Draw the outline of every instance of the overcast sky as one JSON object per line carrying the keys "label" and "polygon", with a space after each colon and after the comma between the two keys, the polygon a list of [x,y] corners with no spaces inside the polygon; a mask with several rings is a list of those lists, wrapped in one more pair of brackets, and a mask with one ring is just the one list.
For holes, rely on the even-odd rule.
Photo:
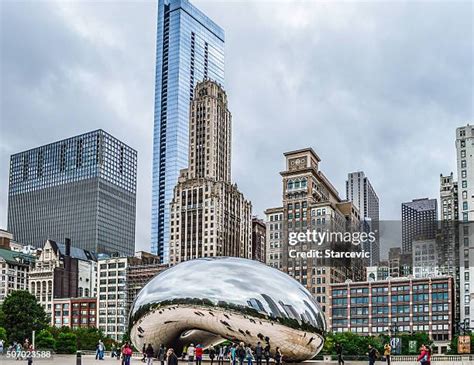
{"label": "overcast sky", "polygon": [[[262,216],[265,208],[281,205],[281,182],[279,174],[284,168],[283,152],[311,146],[322,159],[320,167],[344,197],[346,173],[363,169],[379,195],[382,219],[400,219],[400,202],[422,197],[439,197],[439,173],[455,171],[455,128],[473,120],[473,3],[448,1],[309,2],[259,1],[214,1],[194,0],[195,4],[226,30],[226,87],[233,116],[233,179],[252,203],[256,214]],[[0,227],[6,229],[9,156],[14,153],[101,127],[138,150],[138,175],[136,248],[149,250],[150,231],[152,145],[156,22],[156,3],[152,1],[85,1],[79,2],[10,1],[1,1],[1,56],[0,105],[1,131],[0,164]]]}

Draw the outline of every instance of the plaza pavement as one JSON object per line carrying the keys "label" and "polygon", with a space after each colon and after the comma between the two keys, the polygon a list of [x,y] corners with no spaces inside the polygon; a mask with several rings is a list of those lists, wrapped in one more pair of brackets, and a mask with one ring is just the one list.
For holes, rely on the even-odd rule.
{"label": "plaza pavement", "polygon": [[[76,357],[73,355],[55,355],[50,359],[38,359],[33,362],[34,365],[76,365]],[[91,355],[87,355],[82,358],[82,365],[113,365],[111,364],[121,365],[121,361],[107,357],[103,361],[95,360],[95,357]],[[4,356],[0,358],[0,365],[14,365],[27,364],[27,360],[20,360],[8,359]],[[474,361],[469,361],[460,363],[452,361],[444,361],[436,363],[440,365],[474,365]],[[308,361],[303,363],[306,365],[337,365],[336,361],[327,362],[321,361]],[[344,365],[366,365],[369,363],[365,361],[346,361]],[[394,365],[419,365],[417,362],[411,361],[395,362]],[[138,365],[143,364],[139,358],[133,358],[130,365]],[[187,365],[187,361],[179,361],[179,365]],[[376,365],[385,365],[385,362],[376,361]],[[160,365],[159,361],[155,360],[153,365]],[[204,365],[209,365],[209,362],[203,362]]]}

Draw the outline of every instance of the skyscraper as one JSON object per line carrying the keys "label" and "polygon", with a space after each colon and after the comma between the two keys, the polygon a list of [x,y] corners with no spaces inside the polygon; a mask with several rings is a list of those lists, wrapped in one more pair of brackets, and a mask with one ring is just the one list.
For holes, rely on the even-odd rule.
{"label": "skyscraper", "polygon": [[186,0],[159,0],[158,5],[155,92],[153,161],[151,244],[151,252],[159,255],[164,262],[168,262],[169,246],[169,207],[180,170],[187,167],[188,155],[189,104],[193,97],[194,88],[197,82],[207,78],[214,80],[224,86],[224,31],[204,14]]}
{"label": "skyscraper", "polygon": [[440,174],[440,216],[441,221],[458,221],[458,183],[454,179],[452,171],[451,174],[444,176]]}
{"label": "skyscraper", "polygon": [[468,125],[456,129],[456,144],[458,187],[458,211],[460,223],[459,237],[460,293],[460,318],[470,328],[474,327],[474,297],[473,299],[474,288],[474,214],[474,126]]}
{"label": "skyscraper", "polygon": [[231,181],[231,115],[227,107],[227,97],[225,91],[214,81],[206,80],[197,85],[191,107],[189,126],[189,168],[181,170],[179,179],[174,191],[174,196],[171,204],[170,225],[170,264],[174,265],[180,262],[201,257],[228,256],[252,258],[252,245],[251,204]]}
{"label": "skyscraper", "polygon": [[19,242],[41,248],[48,239],[62,242],[67,237],[71,239],[75,247],[98,253],[112,253],[133,254],[135,243],[137,152],[101,129],[16,154],[11,155],[8,209],[8,229]]}
{"label": "skyscraper", "polygon": [[[349,232],[355,227],[359,228],[360,218],[358,209],[350,202],[341,199],[337,190],[319,168],[320,158],[311,147],[284,153],[285,159],[285,170],[280,173],[282,180],[282,206],[266,210],[268,233],[267,264],[277,268],[293,277],[306,287],[321,305],[324,313],[328,302],[329,284],[357,278],[359,266],[355,259],[353,266],[345,267],[332,261],[290,253],[296,251],[301,252],[320,249],[319,245],[312,242],[301,242],[295,245],[290,243],[289,236],[310,231],[319,232]],[[328,240],[324,240],[325,248],[332,247]],[[345,249],[352,249],[346,245]]]}
{"label": "skyscraper", "polygon": [[[346,199],[352,202],[359,211],[364,230],[372,231],[379,237],[378,233],[379,225],[379,200],[377,195],[369,180],[362,171],[357,172],[348,173],[348,178],[346,182]],[[380,256],[380,250],[379,239],[372,243],[364,243],[364,251],[371,253],[368,265],[373,266],[379,262]]]}
{"label": "skyscraper", "polygon": [[434,239],[436,235],[437,221],[437,200],[435,199],[421,198],[423,199],[415,199],[411,202],[402,203],[402,252],[412,252],[412,242],[416,239]]}

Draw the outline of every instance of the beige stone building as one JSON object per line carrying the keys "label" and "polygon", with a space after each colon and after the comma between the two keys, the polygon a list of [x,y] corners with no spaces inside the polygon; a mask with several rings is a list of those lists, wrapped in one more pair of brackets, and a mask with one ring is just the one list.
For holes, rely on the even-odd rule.
{"label": "beige stone building", "polygon": [[278,207],[276,208],[270,208],[265,211],[266,219],[266,224],[267,228],[266,233],[266,265],[282,270],[283,244],[283,207]]}
{"label": "beige stone building", "polygon": [[303,251],[307,252],[315,247],[313,243],[289,245],[289,234],[311,231],[345,232],[359,229],[360,216],[358,210],[352,203],[341,199],[336,189],[319,169],[320,158],[311,147],[285,153],[286,169],[280,173],[282,180],[282,207],[273,208],[266,210],[268,228],[267,245],[267,264],[278,268],[292,276],[308,288],[325,312],[328,301],[329,287],[330,283],[338,283],[364,274],[360,263],[354,264],[352,268],[332,265],[326,261],[314,258],[291,257],[290,250]]}
{"label": "beige stone building", "polygon": [[175,188],[170,210],[170,264],[173,265],[183,261],[202,257],[229,256],[251,258],[252,252],[252,221],[251,204],[231,181],[231,114],[228,109],[226,93],[219,84],[209,80],[197,84],[190,108],[189,141],[189,167],[180,171],[178,182]]}

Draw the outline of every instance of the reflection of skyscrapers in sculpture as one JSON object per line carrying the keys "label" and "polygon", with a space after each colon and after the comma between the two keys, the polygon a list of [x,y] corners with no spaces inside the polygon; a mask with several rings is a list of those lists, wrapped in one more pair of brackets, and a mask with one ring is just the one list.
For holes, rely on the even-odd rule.
{"label": "reflection of skyscrapers in sculpture", "polygon": [[474,127],[469,125],[457,128],[456,133],[456,144],[458,187],[458,206],[459,218],[461,222],[459,232],[460,292],[460,299],[461,303],[460,310],[460,315],[461,321],[466,320],[470,327],[474,328],[474,253],[474,224],[471,224],[474,220]]}
{"label": "reflection of skyscrapers in sculpture", "polygon": [[188,153],[189,104],[192,99],[196,83],[206,78],[210,78],[224,85],[224,31],[210,19],[186,0],[158,0],[158,7],[156,63],[153,162],[151,252],[159,255],[163,261],[168,262],[169,218],[169,207],[180,169],[187,167]]}
{"label": "reflection of skyscrapers in sculpture", "polygon": [[251,258],[251,205],[231,182],[231,115],[227,107],[227,97],[225,91],[214,81],[206,80],[197,85],[191,107],[189,126],[189,167],[182,170],[174,192],[174,197],[171,204],[170,225],[170,263],[174,264],[199,257],[229,256]]}
{"label": "reflection of skyscrapers in sculpture", "polygon": [[[320,157],[310,148],[285,153],[286,165],[286,170],[280,173],[283,181],[283,206],[279,208],[273,208],[266,211],[269,234],[269,255],[282,255],[275,259],[268,261],[269,264],[280,265],[282,271],[286,272],[308,288],[325,311],[326,307],[329,283],[342,282],[348,278],[352,278],[352,269],[335,265],[324,265],[316,259],[312,258],[305,259],[288,257],[290,249],[305,251],[303,243],[289,247],[288,238],[289,233],[305,232],[308,230],[345,232],[359,225],[360,218],[358,210],[350,202],[342,200],[334,187],[319,169]],[[279,235],[277,240],[275,234]]]}
{"label": "reflection of skyscrapers in sculpture", "polygon": [[[296,362],[312,358],[322,349],[326,327],[325,317],[320,308],[311,295],[301,284],[282,272],[255,260],[225,257],[190,260],[172,267],[151,280],[137,296],[130,314],[130,337],[136,348],[142,348],[143,344],[151,343],[153,347],[164,343],[173,348],[178,353],[191,342],[200,344],[204,347],[221,342],[225,339],[237,343],[242,341],[253,346],[259,341],[269,341],[273,349],[279,346],[287,362]],[[205,282],[205,287],[195,284]]]}
{"label": "reflection of skyscrapers in sculpture", "polygon": [[370,252],[370,256],[368,264],[372,266],[378,264],[380,259],[379,230],[379,200],[377,195],[369,180],[362,171],[357,172],[348,173],[348,178],[346,182],[346,196],[347,200],[351,201],[359,211],[364,231],[373,232],[377,235],[377,240],[372,243],[367,242],[362,245],[365,252]]}
{"label": "reflection of skyscrapers in sculpture", "polygon": [[402,203],[402,252],[412,252],[412,241],[415,239],[431,239],[435,238],[437,225],[437,203],[436,199],[431,199],[424,198],[420,199],[415,199],[411,202]]}

